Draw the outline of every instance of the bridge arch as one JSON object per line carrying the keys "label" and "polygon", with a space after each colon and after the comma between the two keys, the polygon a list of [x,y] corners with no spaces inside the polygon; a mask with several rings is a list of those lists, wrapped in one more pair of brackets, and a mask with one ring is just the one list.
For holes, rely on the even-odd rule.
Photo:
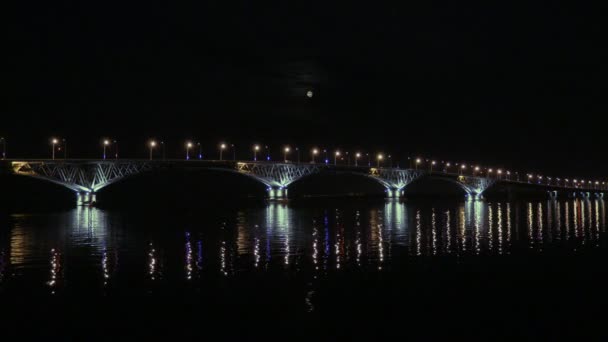
{"label": "bridge arch", "polygon": [[[427,174],[414,180],[403,189],[404,195],[452,195],[463,195],[469,198],[481,198],[486,190],[494,184],[494,181],[484,178],[460,176],[455,177],[449,176]],[[447,190],[446,185],[459,192]]]}
{"label": "bridge arch", "polygon": [[390,190],[391,188],[390,184],[380,178],[371,176],[370,174],[359,171],[324,169],[319,172],[307,174],[292,181],[288,186],[289,192],[297,197],[311,195],[346,194],[355,195],[362,194],[376,194],[380,195]]}

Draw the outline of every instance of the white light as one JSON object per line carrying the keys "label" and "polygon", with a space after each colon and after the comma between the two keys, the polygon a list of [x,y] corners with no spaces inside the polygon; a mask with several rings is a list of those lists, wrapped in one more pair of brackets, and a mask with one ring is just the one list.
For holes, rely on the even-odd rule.
{"label": "white light", "polygon": [[155,141],[151,141],[150,144],[151,147],[155,147],[156,146],[156,142]]}
{"label": "white light", "polygon": [[259,145],[255,145],[254,148],[255,151],[259,151],[260,147]]}
{"label": "white light", "polygon": [[105,140],[104,142],[104,146],[105,144],[106,146],[110,144],[109,140]]}
{"label": "white light", "polygon": [[313,91],[309,90],[310,91],[307,91],[306,95],[308,98],[312,98],[314,94]]}
{"label": "white light", "polygon": [[220,146],[221,149],[225,149],[226,148],[226,144],[222,143]]}

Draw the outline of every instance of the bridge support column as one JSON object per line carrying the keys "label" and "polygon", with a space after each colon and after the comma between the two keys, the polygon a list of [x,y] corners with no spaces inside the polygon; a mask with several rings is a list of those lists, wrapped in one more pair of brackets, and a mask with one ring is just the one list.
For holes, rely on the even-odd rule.
{"label": "bridge support column", "polygon": [[77,205],[80,206],[84,206],[91,205],[95,204],[96,200],[96,194],[82,191],[81,192],[77,192]]}
{"label": "bridge support column", "polygon": [[287,188],[283,187],[269,187],[268,190],[268,199],[273,200],[282,200],[287,199],[288,196],[288,192]]}
{"label": "bridge support column", "polygon": [[386,198],[400,198],[401,196],[401,190],[396,188],[387,188],[386,191]]}

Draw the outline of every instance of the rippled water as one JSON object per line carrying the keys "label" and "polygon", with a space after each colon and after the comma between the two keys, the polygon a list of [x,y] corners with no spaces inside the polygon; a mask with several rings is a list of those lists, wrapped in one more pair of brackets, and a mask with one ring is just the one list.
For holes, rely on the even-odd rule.
{"label": "rippled water", "polygon": [[[535,272],[580,268],[563,261],[589,255],[598,259],[597,252],[605,249],[606,205],[602,199],[587,200],[575,199],[566,201],[519,202],[363,202],[329,202],[271,203],[232,209],[212,206],[185,212],[167,212],[160,209],[123,212],[84,207],[58,212],[1,214],[0,219],[0,295],[5,297],[70,298],[88,296],[107,298],[118,296],[202,296],[218,305],[247,312],[289,304],[285,313],[320,315],[334,310],[335,286],[366,305],[375,305],[379,294],[369,295],[364,288],[388,291],[382,298],[384,310],[392,310],[391,302],[411,301],[407,295],[395,291],[396,285],[443,289],[435,280],[454,279],[468,273],[479,274],[496,268],[498,277],[508,272],[510,281],[526,283]],[[490,283],[491,293],[504,289],[499,285]],[[536,282],[549,287],[550,281],[540,277]],[[256,302],[255,295],[264,296],[264,304]],[[531,266],[527,263],[544,260]]]}

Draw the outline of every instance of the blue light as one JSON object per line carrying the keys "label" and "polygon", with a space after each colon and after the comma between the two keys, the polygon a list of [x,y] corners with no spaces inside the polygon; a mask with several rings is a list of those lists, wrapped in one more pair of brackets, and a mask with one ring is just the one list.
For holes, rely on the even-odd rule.
{"label": "blue light", "polygon": [[267,161],[270,161],[270,156],[267,156]]}
{"label": "blue light", "polygon": [[202,159],[202,154],[199,154],[198,157],[199,160]]}

